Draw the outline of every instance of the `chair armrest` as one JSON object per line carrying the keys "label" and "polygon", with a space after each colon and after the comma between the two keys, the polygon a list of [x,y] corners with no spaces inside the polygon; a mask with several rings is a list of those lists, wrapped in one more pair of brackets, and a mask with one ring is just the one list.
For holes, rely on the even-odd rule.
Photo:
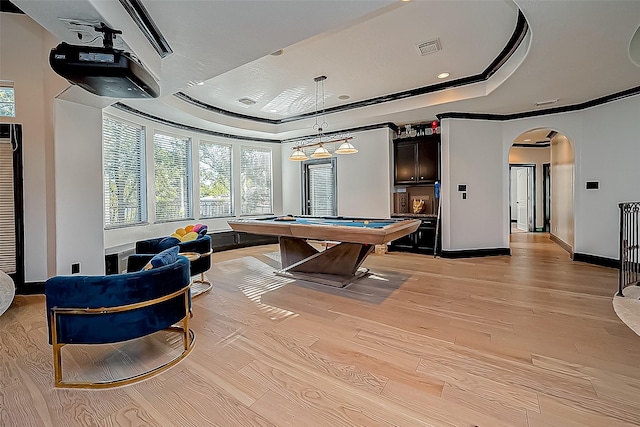
{"label": "chair armrest", "polygon": [[207,254],[211,252],[211,236],[205,235],[195,240],[179,243],[180,252],[195,252],[201,254]]}
{"label": "chair armrest", "polygon": [[128,257],[127,262],[127,272],[134,272],[139,271],[153,258],[154,254],[133,254]]}

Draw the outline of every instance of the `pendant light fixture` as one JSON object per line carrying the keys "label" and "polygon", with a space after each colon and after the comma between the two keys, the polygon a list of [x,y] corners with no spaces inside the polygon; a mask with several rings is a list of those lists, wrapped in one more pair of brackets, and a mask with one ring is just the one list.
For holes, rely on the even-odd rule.
{"label": "pendant light fixture", "polygon": [[[342,137],[335,139],[328,139],[324,133],[328,126],[325,120],[325,100],[324,81],[328,78],[325,76],[319,76],[314,78],[316,84],[315,101],[315,124],[312,126],[316,134],[312,139],[306,142],[302,141],[293,147],[294,152],[290,155],[289,160],[296,161],[303,161],[308,160],[308,156],[302,151],[306,148],[317,147],[310,157],[315,159],[328,158],[332,156],[325,146],[325,145],[341,143],[340,147],[334,152],[337,154],[353,154],[359,152],[349,141],[355,138],[351,136]],[[321,111],[318,107],[320,98],[321,102]]]}

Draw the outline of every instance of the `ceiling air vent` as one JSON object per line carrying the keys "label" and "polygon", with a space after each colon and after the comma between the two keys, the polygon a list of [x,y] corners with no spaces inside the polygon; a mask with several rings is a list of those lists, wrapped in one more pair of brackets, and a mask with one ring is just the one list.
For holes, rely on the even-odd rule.
{"label": "ceiling air vent", "polygon": [[440,50],[441,50],[440,40],[436,38],[436,39],[419,43],[416,46],[419,52],[422,56],[424,56],[428,54],[434,53]]}
{"label": "ceiling air vent", "polygon": [[557,103],[558,99],[550,99],[552,100],[540,101],[539,101],[535,103],[536,107],[551,105]]}
{"label": "ceiling air vent", "polygon": [[256,104],[256,101],[246,97],[238,99],[238,101],[246,106],[250,106]]}

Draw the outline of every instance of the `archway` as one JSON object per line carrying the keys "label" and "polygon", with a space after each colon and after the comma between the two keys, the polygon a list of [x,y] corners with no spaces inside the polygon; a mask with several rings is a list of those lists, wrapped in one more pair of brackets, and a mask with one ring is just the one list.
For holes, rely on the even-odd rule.
{"label": "archway", "polygon": [[574,192],[575,154],[573,146],[565,134],[551,128],[542,127],[526,130],[514,139],[508,153],[509,173],[509,194],[510,230],[530,232],[548,232],[551,239],[572,254],[574,245]]}

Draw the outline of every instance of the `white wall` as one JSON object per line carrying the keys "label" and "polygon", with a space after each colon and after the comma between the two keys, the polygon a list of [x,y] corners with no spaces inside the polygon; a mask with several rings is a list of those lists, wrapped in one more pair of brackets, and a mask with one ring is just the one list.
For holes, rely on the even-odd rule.
{"label": "white wall", "polygon": [[551,148],[551,234],[565,243],[573,249],[574,247],[574,199],[575,189],[574,185],[575,157],[573,147],[569,140],[563,135],[558,135],[552,139]]}
{"label": "white wall", "polygon": [[[357,132],[353,134],[355,138],[352,142],[360,152],[352,155],[337,155],[337,215],[344,216],[378,218],[388,218],[391,213],[391,175],[390,132],[388,128],[383,128],[361,132]],[[288,143],[282,145],[283,213],[301,214],[301,163],[288,160],[293,144]]]}
{"label": "white wall", "polygon": [[[618,259],[619,253],[618,243],[619,221],[618,202],[640,201],[640,168],[638,164],[640,159],[640,95],[636,96],[586,110],[582,112],[584,122],[583,131],[584,138],[577,143],[572,139],[577,152],[576,196],[575,203],[576,220],[575,225],[575,252]],[[599,181],[600,188],[596,190],[586,190],[585,185],[586,181]]]}
{"label": "white wall", "polygon": [[102,154],[102,109],[73,103],[62,100],[56,100],[54,113],[55,121],[55,183],[56,205],[56,275],[71,274],[71,263],[80,263],[80,274],[104,274],[105,268],[103,227]]}
{"label": "white wall", "polygon": [[[535,164],[536,168],[535,186],[536,196],[536,228],[542,228],[544,223],[543,202],[543,164],[551,162],[550,147],[534,147],[530,148],[524,147],[511,147],[509,154],[509,164]],[[512,218],[515,219],[515,205],[513,195],[512,198]]]}
{"label": "white wall", "polygon": [[[506,143],[502,137],[502,123],[496,122],[450,119],[445,119],[441,122],[442,134],[442,163],[443,167],[442,182],[442,248],[449,251],[509,247],[508,233],[509,221],[508,198],[508,148],[514,139]],[[467,198],[463,200],[458,188],[462,184],[467,186]]]}
{"label": "white wall", "polygon": [[16,104],[16,118],[2,118],[3,122],[21,123],[23,127],[23,155],[25,243],[25,282],[43,281],[55,273],[55,227],[53,178],[54,174],[53,155],[53,95],[67,86],[66,81],[53,73],[48,65],[48,52],[55,42],[48,32],[26,15],[6,13],[0,13],[0,79],[14,81]]}

